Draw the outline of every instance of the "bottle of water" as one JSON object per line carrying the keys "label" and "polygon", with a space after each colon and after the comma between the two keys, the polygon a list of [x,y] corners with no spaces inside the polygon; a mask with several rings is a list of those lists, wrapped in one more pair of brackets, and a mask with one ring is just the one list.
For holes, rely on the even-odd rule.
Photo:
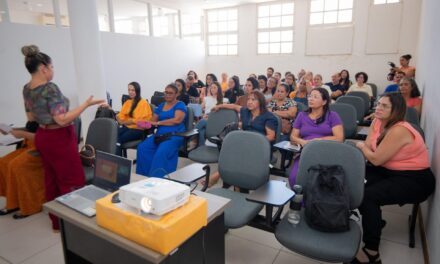
{"label": "bottle of water", "polygon": [[288,213],[288,221],[292,224],[297,225],[300,221],[300,214],[302,203],[303,196],[302,191],[302,186],[300,185],[294,185],[293,189],[295,193],[295,197],[291,200],[290,205],[290,209]]}

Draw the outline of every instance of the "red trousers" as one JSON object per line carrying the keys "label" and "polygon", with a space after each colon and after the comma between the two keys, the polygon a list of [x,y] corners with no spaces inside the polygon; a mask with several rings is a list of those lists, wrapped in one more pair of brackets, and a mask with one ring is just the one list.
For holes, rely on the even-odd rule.
{"label": "red trousers", "polygon": [[[57,197],[70,192],[83,186],[85,182],[85,175],[78,152],[77,139],[72,125],[67,127],[52,129],[45,129],[40,127],[37,131],[35,137],[35,145],[42,158],[45,176],[45,183],[46,201],[52,201]],[[57,217],[51,214],[50,215],[53,229],[58,230],[59,228],[59,222]]]}

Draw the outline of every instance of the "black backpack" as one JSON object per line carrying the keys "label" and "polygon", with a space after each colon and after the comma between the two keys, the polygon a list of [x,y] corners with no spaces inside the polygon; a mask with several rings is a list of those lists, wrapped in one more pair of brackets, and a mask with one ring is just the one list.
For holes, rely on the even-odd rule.
{"label": "black backpack", "polygon": [[348,190],[345,178],[345,173],[342,167],[338,165],[322,165],[318,164],[310,167],[308,171],[306,188],[304,192],[305,216],[307,224],[311,227],[320,231],[327,232],[343,232],[349,230],[350,204]]}

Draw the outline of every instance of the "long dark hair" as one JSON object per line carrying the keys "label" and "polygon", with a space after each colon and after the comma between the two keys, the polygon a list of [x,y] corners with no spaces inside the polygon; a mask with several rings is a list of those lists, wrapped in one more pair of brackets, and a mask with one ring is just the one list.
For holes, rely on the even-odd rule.
{"label": "long dark hair", "polygon": [[268,85],[269,80],[272,79],[275,81],[275,85],[271,90],[272,95],[274,94],[277,86],[278,86],[278,82],[276,78],[272,77],[268,78],[268,81],[267,81],[265,89],[264,88],[263,93],[266,93],[268,90],[269,89],[267,83]]}
{"label": "long dark hair", "polygon": [[176,82],[177,82],[181,84],[182,85],[182,89],[180,93],[182,95],[186,94],[186,84],[184,80],[182,79],[176,79],[175,83]]}
{"label": "long dark hair", "polygon": [[[216,95],[217,104],[215,105],[219,105],[223,103],[223,95],[220,83],[217,81],[213,81],[215,82],[211,83],[217,87],[217,97]],[[211,89],[211,88],[212,87],[208,88]]]}
{"label": "long dark hair", "polygon": [[38,47],[34,45],[31,45],[27,46],[23,46],[21,49],[22,54],[25,56],[25,65],[27,69],[30,74],[37,72],[39,66],[42,64],[46,66],[50,65],[52,62],[51,58],[46,54],[41,52],[40,51]]}
{"label": "long dark hair", "polygon": [[411,98],[420,97],[421,95],[420,91],[416,82],[413,78],[407,77],[403,77],[400,81],[400,82],[404,81],[408,81],[410,83],[411,89],[410,96]]}
{"label": "long dark hair", "polygon": [[381,98],[388,97],[391,104],[391,112],[390,117],[382,132],[379,136],[377,141],[377,145],[379,145],[387,133],[390,128],[399,122],[404,121],[406,112],[406,104],[405,100],[401,94],[397,92],[392,92],[394,93],[387,93],[381,96]]}
{"label": "long dark hair", "polygon": [[[329,108],[330,102],[331,101],[330,96],[327,90],[321,87],[315,87],[317,88],[313,88],[310,93],[314,91],[318,91],[320,94],[322,98],[322,100],[325,100],[326,102],[323,107],[323,114],[316,120],[316,124],[319,124],[325,121],[329,112]],[[307,111],[310,114],[312,111],[313,110],[309,107]]]}
{"label": "long dark hair", "polygon": [[135,90],[136,95],[133,99],[132,105],[129,113],[129,117],[133,117],[133,113],[138,104],[141,99],[141,88],[138,82],[132,82],[128,84],[132,86],[133,86]]}
{"label": "long dark hair", "polygon": [[254,90],[249,94],[249,96],[252,95],[258,100],[259,104],[260,115],[266,112],[267,110],[266,105],[266,101],[264,96],[260,91]]}
{"label": "long dark hair", "polygon": [[[350,75],[348,70],[344,69],[342,71],[341,69],[340,75],[341,77],[340,84],[348,88],[349,88],[350,82]],[[346,72],[347,74],[347,78],[343,79],[342,76],[342,72]],[[367,82],[365,79],[365,83]]]}
{"label": "long dark hair", "polygon": [[258,89],[259,89],[259,85],[258,80],[253,77],[250,77],[245,80],[251,82],[253,89],[253,90]]}

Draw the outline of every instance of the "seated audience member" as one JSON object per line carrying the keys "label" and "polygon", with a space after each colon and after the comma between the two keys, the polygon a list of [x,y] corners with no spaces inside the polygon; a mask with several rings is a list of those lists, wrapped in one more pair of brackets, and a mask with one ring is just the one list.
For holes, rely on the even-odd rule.
{"label": "seated audience member", "polygon": [[409,54],[407,54],[400,57],[400,63],[401,67],[397,70],[404,72],[406,77],[413,78],[415,77],[416,69],[415,67],[409,65],[410,59],[413,57]]}
{"label": "seated audience member", "polygon": [[267,86],[262,92],[267,102],[271,100],[274,93],[275,93],[276,89],[276,88],[278,84],[277,80],[273,77],[272,77],[268,79]]}
{"label": "seated audience member", "polygon": [[336,73],[332,75],[332,82],[326,83],[330,88],[332,92],[330,95],[331,99],[337,100],[336,99],[339,97],[345,94],[346,92],[345,88],[340,84],[340,81],[341,77],[340,73]]}
{"label": "seated audience member", "polygon": [[[247,107],[242,107],[238,105],[234,104],[223,104],[215,106],[211,111],[217,111],[221,109],[230,109],[240,113],[241,129],[247,131],[253,131],[265,135],[269,142],[273,143],[275,139],[276,135],[277,124],[277,119],[271,112],[267,111],[265,98],[261,92],[257,91],[252,91],[249,96],[247,103]],[[210,186],[214,185],[218,181],[220,177],[219,173],[215,172],[210,178],[209,185]]]}
{"label": "seated audience member", "polygon": [[206,96],[202,104],[202,108],[204,111],[204,115],[202,119],[197,123],[196,128],[198,129],[199,133],[199,138],[198,145],[204,145],[205,143],[205,131],[208,118],[208,116],[214,106],[224,103],[224,99],[228,102],[228,98],[223,98],[223,95],[221,91],[221,86],[218,82],[214,82],[209,86],[210,88],[210,95]]}
{"label": "seated audience member", "polygon": [[267,87],[267,80],[266,76],[262,75],[260,75],[258,76],[259,90],[260,92],[264,93],[264,91]]}
{"label": "seated audience member", "polygon": [[117,148],[117,155],[122,155],[122,151],[120,145],[130,141],[142,139],[144,135],[144,129],[137,126],[137,121],[146,121],[151,120],[152,115],[151,108],[148,102],[141,97],[141,89],[140,85],[136,82],[132,82],[128,84],[128,94],[130,99],[126,100],[116,118],[120,126],[118,129],[118,141],[119,145]]}
{"label": "seated audience member", "polygon": [[239,105],[243,107],[246,107],[249,94],[254,90],[259,90],[259,84],[257,80],[255,78],[249,77],[246,81],[245,85],[244,86],[244,95],[239,97],[235,104]]}
{"label": "seated audience member", "polygon": [[228,77],[227,73],[223,72],[221,75],[221,85],[222,93],[224,94],[228,88]]}
{"label": "seated audience member", "polygon": [[201,80],[200,81],[196,72],[192,70],[190,70],[187,75],[187,77],[192,76],[194,78],[194,82],[190,85],[195,85],[193,86],[197,89],[204,87],[205,85]]}
{"label": "seated audience member", "polygon": [[190,101],[189,96],[186,92],[186,85],[184,80],[182,79],[176,79],[175,84],[178,89],[178,93],[177,100],[182,101],[187,106]]}
{"label": "seated audience member", "polygon": [[379,246],[381,237],[382,221],[381,206],[397,204],[408,204],[419,203],[425,200],[433,193],[435,186],[435,178],[430,168],[428,152],[423,139],[417,130],[404,120],[406,109],[404,97],[397,93],[384,94],[379,100],[375,112],[375,118],[372,123],[370,131],[365,142],[358,142],[357,146],[371,165],[366,167],[366,181],[363,200],[359,208],[362,218],[363,237],[364,247],[358,251],[357,258],[350,263],[380,263]]}
{"label": "seated audience member", "polygon": [[371,99],[373,96],[373,94],[371,86],[365,83],[368,81],[368,75],[364,72],[359,72],[355,75],[356,83],[351,86],[347,92],[357,91],[361,91],[367,93]]}
{"label": "seated audience member", "polygon": [[268,79],[273,76],[274,70],[274,68],[272,67],[268,67],[266,71],[267,75],[266,73],[267,80]]}
{"label": "seated audience member", "polygon": [[399,87],[400,81],[404,76],[405,78],[405,73],[401,71],[397,71],[394,75],[393,80],[393,84],[388,85],[385,90],[384,93],[397,92],[399,91]]}
{"label": "seated audience member", "polygon": [[238,97],[244,95],[243,90],[240,89],[240,84],[239,77],[234,75],[229,80],[228,85],[228,89],[225,93],[224,97],[228,99],[231,104],[234,104],[236,101]]}
{"label": "seated audience member", "polygon": [[[22,147],[0,158],[0,196],[6,197],[6,205],[4,209],[0,211],[0,215],[4,215],[21,210],[13,215],[13,219],[21,219],[33,214],[40,212],[42,209],[42,205],[45,201],[44,172],[43,165],[40,157],[36,151],[34,144],[34,134],[39,124],[35,122],[28,122],[26,125],[26,130],[13,129],[10,133],[17,138],[25,138],[24,142],[22,143]],[[0,130],[1,133],[6,134],[5,132]]]}
{"label": "seated audience member", "polygon": [[329,86],[325,84],[323,84],[322,80],[322,76],[320,74],[316,74],[314,77],[314,81],[315,85],[313,88],[319,88],[319,87],[323,88],[327,90],[330,95],[332,92]]}
{"label": "seated audience member", "polygon": [[288,97],[288,93],[289,89],[288,85],[286,83],[282,83],[278,85],[278,86],[273,98],[270,102],[267,107],[269,111],[278,116],[279,116],[282,121],[281,141],[289,140],[290,133],[292,128],[292,122],[297,114],[297,110],[296,103]]}
{"label": "seated audience member", "polygon": [[340,83],[343,87],[346,92],[350,87],[351,87],[353,83],[351,82],[350,77],[348,70],[344,69],[340,72],[341,78]]}
{"label": "seated audience member", "polygon": [[[298,144],[302,146],[306,145],[309,141],[316,140],[333,140],[343,142],[344,140],[344,135],[342,121],[337,113],[329,110],[330,100],[328,92],[323,88],[313,88],[308,100],[308,104],[309,108],[308,111],[300,112],[296,117],[290,137],[291,144]],[[289,178],[289,183],[292,188],[295,185],[299,162],[299,156],[294,161]]]}
{"label": "seated audience member", "polygon": [[284,77],[281,81],[281,82],[285,82],[285,79],[287,75],[292,74],[290,71],[286,71],[284,75]]}
{"label": "seated audience member", "polygon": [[281,81],[281,73],[279,72],[275,72],[273,75],[273,76],[277,81],[277,83],[280,83]]}
{"label": "seated audience member", "polygon": [[306,107],[308,104],[308,98],[307,100],[308,92],[308,88],[307,90],[308,83],[307,79],[301,78],[298,84],[298,89],[290,93],[289,97],[295,101],[295,102],[304,104]]}
{"label": "seated audience member", "polygon": [[208,73],[206,76],[206,86],[202,88],[199,89],[199,93],[201,98],[202,99],[209,94],[210,88],[209,90],[210,85],[214,82],[217,82],[217,76],[212,73]]}
{"label": "seated audience member", "polygon": [[313,76],[314,78],[313,72],[309,71],[304,75],[304,77],[305,79],[310,82],[311,86],[310,89],[314,87],[315,84],[313,80],[314,80]]}
{"label": "seated audience member", "polygon": [[253,73],[249,75],[248,78],[253,78],[257,79],[257,75]]}
{"label": "seated audience member", "polygon": [[298,80],[302,79],[304,77],[306,73],[307,72],[303,69],[301,69],[297,75],[298,76]]}
{"label": "seated audience member", "polygon": [[285,79],[285,83],[288,85],[289,89],[288,94],[296,89],[296,85],[295,76],[292,74],[290,73],[286,75]]}
{"label": "seated audience member", "polygon": [[401,94],[405,100],[406,102],[406,106],[415,108],[420,116],[421,114],[422,105],[422,101],[421,94],[418,88],[416,81],[412,78],[405,77],[401,79],[399,89]]}
{"label": "seated audience member", "polygon": [[[171,135],[175,132],[185,132],[185,126],[184,121],[187,109],[183,102],[178,101],[177,98],[178,88],[173,84],[168,84],[165,89],[165,102],[159,105],[154,112],[151,123],[153,126],[157,126],[157,130],[154,136],[151,136],[138,145],[137,154],[136,173],[142,175],[152,177],[163,177],[167,174],[175,171],[177,166],[178,158],[178,150],[183,144],[183,137]],[[170,135],[169,137],[161,142],[155,142],[155,138],[166,134]]]}
{"label": "seated audience member", "polygon": [[194,77],[190,75],[190,76],[187,77],[185,89],[185,93],[189,95],[190,99],[190,102],[197,103],[199,99],[200,95],[197,88],[196,89],[196,85],[194,85],[195,81]]}

